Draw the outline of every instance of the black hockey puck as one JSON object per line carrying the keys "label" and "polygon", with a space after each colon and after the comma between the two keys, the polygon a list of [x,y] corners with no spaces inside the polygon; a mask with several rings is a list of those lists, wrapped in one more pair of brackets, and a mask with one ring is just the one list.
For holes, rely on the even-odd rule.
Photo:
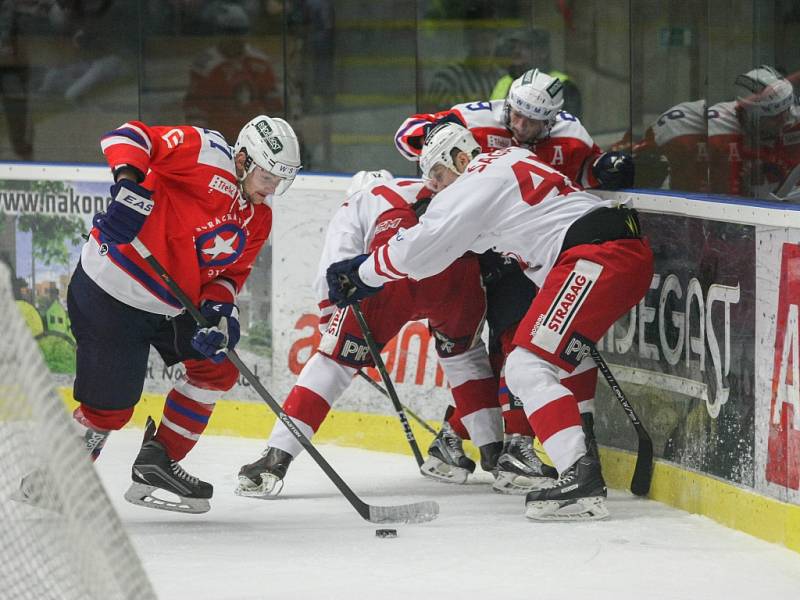
{"label": "black hockey puck", "polygon": [[383,538],[397,538],[397,529],[377,529],[375,533],[376,537]]}

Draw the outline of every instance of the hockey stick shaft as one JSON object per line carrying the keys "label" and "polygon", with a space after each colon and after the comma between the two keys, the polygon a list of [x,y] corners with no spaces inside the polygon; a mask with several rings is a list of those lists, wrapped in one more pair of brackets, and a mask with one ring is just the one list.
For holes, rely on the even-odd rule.
{"label": "hockey stick shaft", "polygon": [[[283,424],[298,441],[364,520],[378,523],[401,522],[422,522],[431,520],[438,515],[439,507],[435,502],[424,502],[391,507],[369,505],[359,498],[318,451],[256,377],[234,350],[228,350],[227,357],[231,361]],[[208,327],[208,321],[142,242],[137,237],[130,243],[134,248],[155,272],[187,311],[201,327]]]}
{"label": "hockey stick shaft", "polygon": [[358,323],[366,342],[374,363],[381,376],[388,396],[396,412],[401,424],[407,440],[416,460],[418,466],[422,466],[424,460],[401,403],[398,397],[392,381],[381,357],[379,349],[358,303],[355,303],[350,306]]}
{"label": "hockey stick shaft", "polygon": [[653,443],[648,433],[604,359],[595,346],[591,348],[591,355],[615,396],[623,408],[634,427],[638,438],[638,449],[636,462],[630,488],[635,495],[643,496],[648,494],[652,480],[653,470]]}
{"label": "hockey stick shaft", "polygon": [[[401,404],[402,407],[408,415],[429,432],[435,436],[437,435],[437,431],[426,422],[425,422],[423,418],[413,412],[408,406]],[[358,370],[357,373],[378,391],[385,396],[390,397],[387,391],[362,370]]]}

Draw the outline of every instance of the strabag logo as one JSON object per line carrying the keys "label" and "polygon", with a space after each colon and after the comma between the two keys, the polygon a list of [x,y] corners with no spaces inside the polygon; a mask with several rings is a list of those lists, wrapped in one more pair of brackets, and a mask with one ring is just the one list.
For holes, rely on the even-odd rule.
{"label": "strabag logo", "polygon": [[782,254],[774,352],[774,366],[772,378],[766,480],[795,490],[800,489],[800,335],[798,313],[800,302],[800,247],[793,244],[784,244]]}
{"label": "strabag logo", "polygon": [[576,262],[574,269],[567,277],[559,292],[551,304],[542,321],[533,333],[531,343],[551,353],[555,353],[568,329],[590,291],[603,269],[602,265],[581,259]]}

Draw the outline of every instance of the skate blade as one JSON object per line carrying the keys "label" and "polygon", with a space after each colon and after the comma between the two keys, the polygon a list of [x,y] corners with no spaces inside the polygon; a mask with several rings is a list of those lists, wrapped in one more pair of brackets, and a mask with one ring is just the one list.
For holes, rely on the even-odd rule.
{"label": "skate blade", "polygon": [[442,482],[456,484],[465,484],[470,473],[467,469],[453,466],[433,457],[429,457],[420,468],[420,473],[424,476]]}
{"label": "skate blade", "polygon": [[[210,503],[208,499],[194,498],[187,498],[171,493],[159,487],[133,482],[123,497],[130,503],[149,508],[189,514],[201,514],[210,511]],[[162,497],[168,495],[179,500],[176,501]]]}
{"label": "skate blade", "polygon": [[247,476],[238,476],[239,484],[234,491],[235,495],[245,497],[260,499],[273,499],[282,491],[283,485],[283,480],[270,473],[261,473],[261,484],[256,486]]}
{"label": "skate blade", "polygon": [[609,515],[604,497],[599,496],[568,500],[531,501],[525,504],[525,518],[536,521],[582,521],[606,519]]}
{"label": "skate blade", "polygon": [[497,493],[512,495],[524,495],[531,491],[540,490],[552,486],[554,479],[546,477],[531,477],[520,475],[510,472],[499,471],[495,481],[492,486],[492,490]]}

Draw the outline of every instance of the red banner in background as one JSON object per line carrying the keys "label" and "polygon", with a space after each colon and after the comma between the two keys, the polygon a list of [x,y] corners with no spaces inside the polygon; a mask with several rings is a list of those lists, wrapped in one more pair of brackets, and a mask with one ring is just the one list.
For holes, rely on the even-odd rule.
{"label": "red banner in background", "polygon": [[797,490],[800,486],[800,331],[798,327],[798,307],[800,303],[800,245],[785,243],[783,247],[781,262],[773,373],[771,383],[770,417],[766,477],[768,481]]}

